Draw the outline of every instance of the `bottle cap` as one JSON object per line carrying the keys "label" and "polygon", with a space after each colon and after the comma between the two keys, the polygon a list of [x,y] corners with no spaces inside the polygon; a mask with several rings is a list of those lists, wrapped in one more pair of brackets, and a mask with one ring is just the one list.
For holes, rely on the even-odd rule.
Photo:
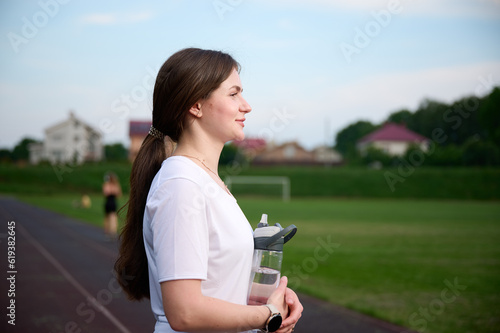
{"label": "bottle cap", "polygon": [[267,219],[267,214],[263,214],[260,222],[254,232],[254,248],[257,249],[273,251],[283,251],[283,245],[291,239],[295,234],[298,228],[294,225],[291,225],[286,228],[282,228],[278,222],[273,226],[269,226]]}

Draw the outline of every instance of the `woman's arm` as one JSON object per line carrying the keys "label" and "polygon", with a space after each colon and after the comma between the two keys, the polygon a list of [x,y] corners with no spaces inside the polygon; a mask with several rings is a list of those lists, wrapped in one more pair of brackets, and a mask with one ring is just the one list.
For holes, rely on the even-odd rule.
{"label": "woman's arm", "polygon": [[[179,331],[214,331],[235,332],[259,328],[263,328],[270,315],[270,310],[265,306],[257,306],[239,305],[214,298],[204,296],[201,292],[201,280],[174,280],[161,283],[162,296],[165,313],[168,321],[173,329]],[[286,306],[285,301],[286,286],[287,282],[285,277],[280,283],[277,290],[273,294],[269,302],[276,306],[284,318],[286,318]]]}

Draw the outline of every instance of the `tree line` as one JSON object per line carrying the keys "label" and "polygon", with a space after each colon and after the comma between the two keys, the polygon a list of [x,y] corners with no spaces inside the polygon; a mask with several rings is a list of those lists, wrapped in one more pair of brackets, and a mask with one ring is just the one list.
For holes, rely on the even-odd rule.
{"label": "tree line", "polygon": [[425,159],[425,165],[442,166],[500,166],[500,87],[495,87],[489,94],[482,97],[467,96],[449,104],[428,99],[424,100],[414,112],[404,109],[392,113],[380,124],[374,124],[369,121],[361,120],[347,126],[337,133],[335,149],[341,153],[350,164],[370,164],[376,162],[386,166],[396,166],[409,155],[420,149],[416,146],[410,146],[405,156],[391,156],[380,150],[372,147],[362,154],[356,148],[357,141],[366,135],[378,129],[386,122],[392,122],[405,125],[409,129],[429,139],[431,148],[426,152],[419,152]]}

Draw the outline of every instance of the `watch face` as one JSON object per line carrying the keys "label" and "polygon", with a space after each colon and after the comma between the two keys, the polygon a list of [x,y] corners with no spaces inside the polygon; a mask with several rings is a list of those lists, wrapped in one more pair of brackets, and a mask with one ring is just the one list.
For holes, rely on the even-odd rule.
{"label": "watch face", "polygon": [[277,331],[280,327],[282,322],[282,318],[280,314],[277,314],[271,318],[267,326],[268,326],[267,328],[269,332],[273,332]]}

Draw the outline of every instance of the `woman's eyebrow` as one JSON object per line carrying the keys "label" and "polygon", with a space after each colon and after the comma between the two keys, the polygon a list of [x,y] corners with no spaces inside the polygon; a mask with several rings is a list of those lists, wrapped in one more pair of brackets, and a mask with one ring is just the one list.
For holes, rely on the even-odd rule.
{"label": "woman's eyebrow", "polygon": [[233,85],[233,86],[229,88],[229,90],[235,88],[238,92],[242,92],[243,90],[243,88],[238,85]]}

